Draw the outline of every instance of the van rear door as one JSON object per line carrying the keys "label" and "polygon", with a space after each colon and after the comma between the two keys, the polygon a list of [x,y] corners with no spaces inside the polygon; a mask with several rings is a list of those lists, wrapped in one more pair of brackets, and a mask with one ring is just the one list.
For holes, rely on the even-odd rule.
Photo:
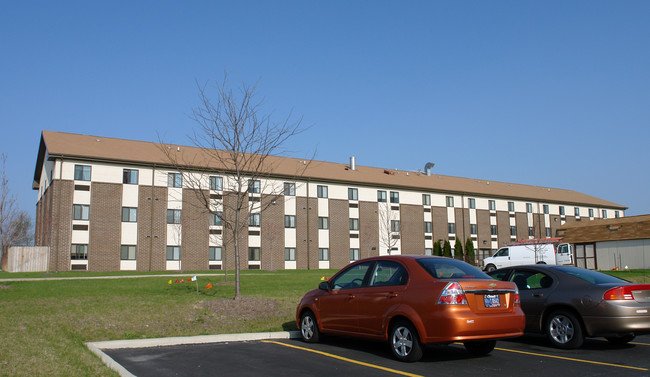
{"label": "van rear door", "polygon": [[557,247],[556,261],[557,265],[573,265],[573,256],[572,249],[570,244],[565,243],[563,244],[559,244]]}

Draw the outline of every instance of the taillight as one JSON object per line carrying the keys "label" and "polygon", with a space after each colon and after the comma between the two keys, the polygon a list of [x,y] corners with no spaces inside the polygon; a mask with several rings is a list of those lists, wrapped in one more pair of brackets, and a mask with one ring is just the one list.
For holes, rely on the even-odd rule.
{"label": "taillight", "polygon": [[634,300],[634,291],[650,290],[650,285],[627,285],[609,289],[603,296],[603,300]]}
{"label": "taillight", "polygon": [[520,297],[519,292],[517,287],[515,287],[515,293],[514,304],[520,304]]}
{"label": "taillight", "polygon": [[447,284],[445,288],[442,292],[436,304],[453,305],[467,305],[467,300],[464,292],[462,288],[458,282],[452,282]]}

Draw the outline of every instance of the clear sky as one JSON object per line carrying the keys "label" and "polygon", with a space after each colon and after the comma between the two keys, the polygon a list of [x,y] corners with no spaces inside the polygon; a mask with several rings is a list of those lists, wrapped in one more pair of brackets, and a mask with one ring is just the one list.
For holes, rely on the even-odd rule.
{"label": "clear sky", "polygon": [[435,162],[434,173],[575,190],[629,207],[626,215],[650,214],[650,1],[147,1],[0,1],[0,151],[8,155],[7,175],[21,207],[34,215],[37,194],[31,188],[41,129],[157,142],[159,134],[172,143],[185,144],[194,124],[187,116],[198,104],[196,83],[222,78],[227,70],[233,84],[259,82],[258,93],[266,99],[267,111],[282,117],[292,110],[311,128],[287,144],[294,157],[309,157],[316,150],[316,160],[346,163],[355,155],[357,164],[403,170],[422,170],[426,162]]}

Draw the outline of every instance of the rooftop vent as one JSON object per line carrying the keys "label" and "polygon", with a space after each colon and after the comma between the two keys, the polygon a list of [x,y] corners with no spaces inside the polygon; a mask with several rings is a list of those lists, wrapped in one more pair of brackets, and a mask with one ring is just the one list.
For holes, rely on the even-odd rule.
{"label": "rooftop vent", "polygon": [[425,172],[429,177],[431,174],[431,170],[434,166],[435,164],[432,162],[427,162],[424,167]]}
{"label": "rooftop vent", "polygon": [[355,169],[356,171],[356,160],[355,156],[351,156],[350,159],[350,169],[354,171]]}

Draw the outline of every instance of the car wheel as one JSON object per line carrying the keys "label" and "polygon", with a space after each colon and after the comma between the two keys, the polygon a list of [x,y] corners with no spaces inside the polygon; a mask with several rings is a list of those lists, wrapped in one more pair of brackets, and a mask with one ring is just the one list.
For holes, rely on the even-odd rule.
{"label": "car wheel", "polygon": [[492,272],[492,271],[496,270],[496,266],[492,264],[489,264],[490,265],[486,266],[486,269],[484,269],[488,272]]}
{"label": "car wheel", "polygon": [[625,334],[625,335],[610,337],[606,337],[606,338],[611,344],[616,345],[623,345],[628,343],[635,339],[635,335],[633,334]]}
{"label": "car wheel", "polygon": [[544,261],[540,261],[535,264],[538,264],[545,265],[546,263]]}
{"label": "car wheel", "polygon": [[391,349],[394,355],[398,360],[408,362],[413,362],[418,360],[422,357],[423,351],[420,343],[418,334],[411,323],[407,321],[399,321],[391,328],[390,335],[390,341]]}
{"label": "car wheel", "polygon": [[488,354],[495,348],[496,342],[495,340],[490,340],[488,341],[477,341],[465,342],[464,345],[468,352],[475,356],[484,356]]}
{"label": "car wheel", "polygon": [[550,314],[546,322],[545,329],[548,338],[555,347],[565,349],[572,349],[579,348],[582,344],[584,339],[580,322],[573,313],[565,310],[559,310]]}
{"label": "car wheel", "polygon": [[318,324],[316,320],[315,315],[310,311],[305,311],[301,317],[300,324],[300,330],[302,338],[305,342],[311,343],[315,343],[319,341],[320,335]]}

